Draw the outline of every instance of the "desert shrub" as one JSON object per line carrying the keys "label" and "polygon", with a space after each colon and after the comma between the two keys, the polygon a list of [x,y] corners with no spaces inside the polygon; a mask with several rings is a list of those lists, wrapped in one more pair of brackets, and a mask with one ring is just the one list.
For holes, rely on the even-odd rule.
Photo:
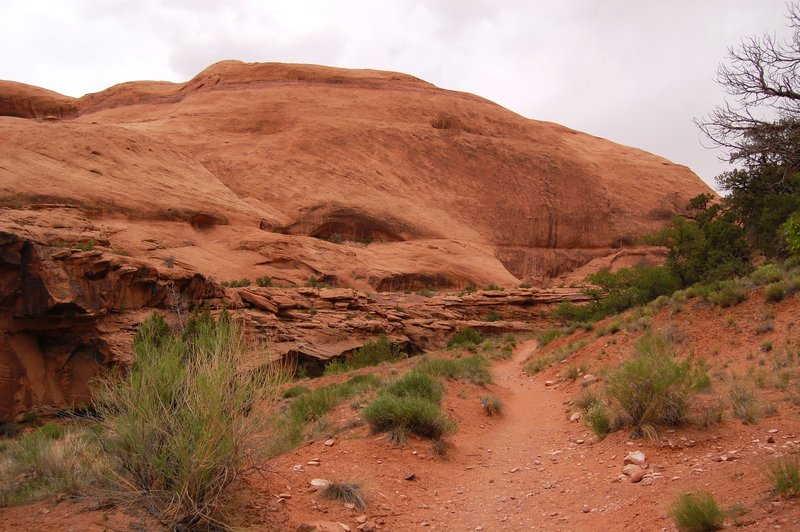
{"label": "desert shrub", "polygon": [[553,328],[541,332],[537,335],[540,347],[544,347],[545,346],[554,340],[564,335],[566,331],[562,328]]}
{"label": "desert shrub", "polygon": [[376,340],[367,342],[360,348],[355,350],[347,361],[336,360],[332,361],[325,366],[325,375],[331,375],[362,368],[374,366],[382,363],[396,361],[401,355],[398,347],[391,344],[386,335],[382,335]]}
{"label": "desert shrub", "polygon": [[551,354],[549,355],[536,356],[528,359],[523,366],[523,371],[529,375],[535,375],[551,365],[555,362],[555,357]]}
{"label": "desert shrub", "polygon": [[477,354],[472,356],[453,359],[445,358],[426,358],[417,366],[417,370],[433,376],[456,380],[463,379],[474,384],[485,385],[492,382],[492,375],[490,371],[491,364],[486,358]]}
{"label": "desert shrub", "polygon": [[502,401],[498,398],[494,396],[489,396],[487,397],[482,397],[480,400],[482,406],[485,414],[489,416],[498,416],[502,414],[503,410],[503,406]]}
{"label": "desert shrub", "polygon": [[779,302],[783,300],[785,296],[785,285],[780,282],[776,283],[773,283],[767,286],[764,293],[765,299],[768,302]]}
{"label": "desert shrub", "polygon": [[477,331],[471,328],[464,328],[456,333],[448,342],[447,347],[450,349],[458,348],[465,345],[470,345],[475,346],[481,344],[484,340],[483,336]]}
{"label": "desert shrub", "polygon": [[383,392],[400,398],[407,397],[415,397],[422,398],[437,404],[441,402],[444,392],[444,386],[430,375],[419,371],[412,371],[407,373],[402,377],[391,384]]}
{"label": "desert shrub", "polygon": [[598,401],[590,404],[584,413],[584,418],[587,424],[598,437],[601,438],[605,437],[611,430],[611,420],[605,406],[602,402]]}
{"label": "desert shrub", "polygon": [[68,430],[59,425],[47,424],[25,435],[13,442],[8,443],[0,456],[0,477],[3,481],[0,485],[0,507],[23,504],[57,494],[74,494],[90,486],[100,486],[105,483],[108,464],[90,433],[76,429]]}
{"label": "desert shrub", "polygon": [[585,412],[591,407],[596,404],[602,402],[602,400],[594,387],[590,387],[584,391],[574,399],[574,404],[580,409]]}
{"label": "desert shrub", "polygon": [[142,499],[166,524],[192,527],[215,526],[227,522],[230,497],[227,488],[247,466],[251,450],[255,450],[254,433],[261,428],[258,403],[276,398],[281,373],[272,366],[265,365],[266,353],[248,352],[241,330],[225,312],[219,319],[197,319],[190,338],[185,339],[162,332],[162,318],[156,314],[148,318],[136,334],[133,347],[136,357],[126,376],[110,376],[99,383],[96,392],[96,406],[106,430],[101,442],[104,448],[116,461],[121,488]]}
{"label": "desert shrub", "polygon": [[393,439],[401,441],[403,436],[407,433],[415,434],[421,437],[432,439],[440,439],[451,430],[451,423],[441,412],[438,405],[424,398],[412,396],[400,397],[388,393],[380,395],[366,406],[361,413],[374,432],[382,432],[389,431],[393,433]]}
{"label": "desert shrub", "polygon": [[679,425],[686,422],[690,399],[707,380],[704,366],[693,364],[691,360],[681,362],[674,359],[674,351],[671,345],[663,336],[648,334],[641,337],[637,343],[637,355],[609,376],[607,380],[606,393],[612,404],[621,410],[638,431],[652,433],[655,429],[655,424]]}
{"label": "desert shrub", "polygon": [[737,305],[746,300],[746,292],[733,281],[726,281],[719,283],[718,288],[708,294],[707,299],[716,305],[724,308],[728,308]]}
{"label": "desert shrub", "polygon": [[570,301],[562,301],[551,313],[551,318],[564,324],[568,324],[578,322],[585,322],[591,319],[591,310],[586,306],[580,306],[576,305]]}
{"label": "desert shrub", "polygon": [[669,269],[661,267],[653,267],[640,266],[633,268],[622,268],[614,272],[604,269],[594,274],[587,276],[587,280],[596,287],[585,292],[595,299],[590,305],[586,307],[588,314],[582,321],[595,321],[641,304],[647,303],[661,296],[670,295],[681,287],[680,279]]}
{"label": "desert shrub", "polygon": [[750,274],[751,281],[758,286],[779,282],[783,280],[784,273],[778,265],[770,263],[762,266],[757,269]]}
{"label": "desert shrub", "polygon": [[490,309],[487,313],[485,317],[485,321],[490,322],[494,322],[503,320],[503,318],[502,314],[497,311],[493,309]]}
{"label": "desert shrub", "polygon": [[483,288],[487,291],[503,291],[504,289],[500,286],[496,284],[490,284]]}
{"label": "desert shrub", "polygon": [[335,481],[330,483],[321,490],[320,496],[326,499],[348,504],[353,504],[358,511],[363,511],[367,506],[365,497],[362,492],[360,484],[349,482],[339,482]]}
{"label": "desert shrub", "polygon": [[775,460],[769,464],[766,473],[769,480],[778,494],[789,497],[800,496],[800,458],[796,455],[790,455]]}
{"label": "desert shrub", "polygon": [[747,424],[754,424],[763,414],[763,406],[754,388],[749,384],[741,380],[735,379],[730,383],[729,396],[733,409],[734,416]]}
{"label": "desert shrub", "polygon": [[683,493],[671,507],[670,513],[678,529],[689,532],[709,532],[722,528],[724,515],[713,496],[705,491],[698,493]]}
{"label": "desert shrub", "polygon": [[319,387],[302,394],[294,399],[289,409],[289,416],[296,425],[301,426],[308,422],[320,419],[339,403],[356,395],[362,394],[382,386],[382,381],[378,375],[368,374],[370,375],[357,375],[344,382]]}
{"label": "desert shrub", "polygon": [[357,369],[365,367],[374,366],[384,362],[390,362],[398,359],[400,356],[399,348],[390,343],[387,335],[380,335],[377,340],[367,342],[360,348],[354,352],[348,361],[348,365],[353,369]]}
{"label": "desert shrub", "polygon": [[271,287],[272,285],[272,280],[270,276],[269,275],[265,275],[256,278],[256,282],[257,286],[262,287]]}

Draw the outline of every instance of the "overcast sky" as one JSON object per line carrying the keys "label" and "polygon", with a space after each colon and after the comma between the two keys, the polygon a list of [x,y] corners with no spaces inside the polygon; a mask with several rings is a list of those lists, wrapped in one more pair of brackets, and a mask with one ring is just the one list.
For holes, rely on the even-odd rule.
{"label": "overcast sky", "polygon": [[729,166],[718,160],[719,153],[705,148],[692,121],[723,100],[722,90],[712,82],[716,67],[725,57],[727,46],[737,44],[743,37],[767,32],[787,36],[785,0],[363,0],[238,0],[0,0],[0,78],[33,84],[73,96],[99,91],[116,83],[140,79],[184,81],[217,60],[297,62],[406,72],[445,88],[473,92],[530,118],[548,120],[662,155],[692,169],[708,182]]}

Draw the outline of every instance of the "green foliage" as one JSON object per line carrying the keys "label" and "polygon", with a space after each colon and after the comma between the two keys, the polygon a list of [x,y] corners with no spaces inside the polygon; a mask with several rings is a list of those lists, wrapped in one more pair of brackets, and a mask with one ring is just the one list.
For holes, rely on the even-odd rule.
{"label": "green foliage", "polygon": [[302,394],[310,392],[310,388],[306,386],[300,385],[296,385],[288,388],[284,390],[281,394],[283,398],[293,398],[302,395]]}
{"label": "green foliage", "polygon": [[[217,320],[201,315],[195,319],[191,328],[183,338],[168,333],[163,318],[157,314],[151,315],[140,327],[134,339],[135,361],[125,376],[110,376],[97,385],[96,406],[106,430],[101,439],[102,446],[116,460],[121,487],[143,498],[165,523],[195,527],[217,525],[227,521],[230,497],[226,489],[249,464],[250,451],[256,448],[253,436],[261,427],[259,416],[264,407],[255,405],[276,399],[283,372],[266,363],[267,353],[247,351],[242,332],[226,312]],[[246,367],[259,367],[257,371],[241,371]]]}
{"label": "green foliage", "polygon": [[728,192],[724,202],[734,220],[744,227],[749,241],[767,256],[774,257],[780,256],[789,244],[787,240],[786,224],[792,228],[797,219],[792,217],[800,210],[800,174],[788,171],[781,166],[773,164],[754,164],[750,167],[726,172],[716,178],[721,189]]}
{"label": "green foliage", "polygon": [[402,377],[391,384],[383,392],[400,398],[409,397],[416,397],[425,399],[435,404],[439,404],[443,398],[444,388],[442,384],[435,379],[429,374],[415,370],[407,373]]}
{"label": "green foliage", "polygon": [[708,293],[705,297],[714,304],[723,308],[728,308],[739,304],[746,300],[747,295],[744,289],[740,287],[733,281],[722,281],[717,284],[717,289]]}
{"label": "green foliage", "polygon": [[526,374],[531,375],[535,374],[545,369],[555,363],[565,360],[576,351],[586,346],[588,342],[584,341],[570,343],[559,348],[544,355],[533,355],[526,360],[523,366],[523,370]]}
{"label": "green foliage", "polygon": [[474,384],[483,385],[491,383],[493,378],[490,370],[491,362],[481,355],[477,354],[472,356],[452,359],[448,358],[431,358],[427,357],[415,368],[419,371],[433,376],[456,380],[463,379]]}
{"label": "green foliage", "polygon": [[584,418],[586,422],[595,434],[600,438],[604,438],[611,430],[611,421],[605,405],[601,402],[597,401],[592,403],[586,410],[584,414]]}
{"label": "green foliage", "polygon": [[386,335],[380,335],[377,340],[367,342],[360,348],[355,350],[345,363],[336,359],[325,367],[325,374],[330,375],[337,374],[366,367],[375,366],[384,362],[392,362],[398,360],[401,356],[398,346],[392,345]]}
{"label": "green foliage", "polygon": [[698,389],[710,382],[703,364],[694,365],[691,360],[681,362],[674,359],[674,351],[670,343],[661,335],[646,334],[640,338],[636,345],[637,355],[608,377],[606,389],[606,393],[612,404],[625,414],[627,421],[636,427],[639,432],[653,433],[656,424],[680,425],[687,421],[689,402]]}
{"label": "green foliage", "polygon": [[251,282],[249,278],[243,278],[239,280],[224,281],[220,284],[225,287],[235,288],[242,287],[246,287],[251,285]]}
{"label": "green foliage", "polygon": [[411,433],[428,439],[440,439],[452,429],[452,423],[442,414],[438,405],[424,398],[415,396],[399,397],[392,394],[381,394],[363,409],[362,414],[364,418],[375,432],[392,431],[396,440],[401,440],[406,433]]}
{"label": "green foliage", "polygon": [[587,321],[591,318],[591,312],[588,306],[580,306],[576,305],[570,301],[563,301],[552,310],[551,314],[551,318],[563,324],[568,324]]}
{"label": "green foliage", "polygon": [[783,496],[790,497],[800,496],[800,458],[796,455],[790,455],[775,460],[768,465],[767,476],[777,493]]}
{"label": "green foliage", "polygon": [[726,279],[747,274],[752,268],[749,261],[751,251],[745,239],[744,232],[729,213],[723,213],[718,205],[711,206],[701,201],[689,205],[694,219],[690,220],[678,217],[673,218],[671,226],[666,233],[668,250],[667,268],[679,279],[682,286],[689,286],[698,282],[707,282]]}
{"label": "green foliage", "polygon": [[5,445],[0,458],[0,477],[3,481],[0,485],[0,507],[12,506],[23,504],[58,494],[74,494],[90,486],[100,486],[105,483],[105,471],[109,466],[96,441],[83,431],[77,430],[68,430],[61,425],[47,424]]}
{"label": "green foliage", "polygon": [[722,528],[724,515],[713,496],[705,491],[698,493],[683,493],[671,507],[670,513],[678,529],[687,532],[710,532]]}
{"label": "green foliage", "polygon": [[755,285],[759,286],[782,281],[784,276],[784,272],[779,265],[772,263],[767,263],[758,268],[750,274],[750,279]]}
{"label": "green foliage", "polygon": [[485,319],[485,321],[490,322],[494,322],[503,320],[503,318],[502,314],[497,311],[493,309],[490,309],[487,313]]}
{"label": "green foliage", "polygon": [[270,276],[268,275],[264,275],[256,278],[256,282],[257,286],[262,287],[271,287],[272,285],[272,280]]}
{"label": "green foliage", "polygon": [[448,349],[456,349],[465,346],[475,346],[481,344],[484,340],[483,336],[477,331],[471,328],[464,328],[458,332],[449,340],[447,345]]}
{"label": "green foliage", "polygon": [[564,328],[554,328],[552,329],[548,329],[540,332],[538,335],[539,346],[543,347],[547,345],[554,340],[564,335],[566,331]]}
{"label": "green foliage", "polygon": [[304,286],[314,288],[320,289],[325,288],[330,288],[333,286],[332,283],[326,282],[319,279],[315,276],[311,276],[305,282]]}
{"label": "green foliage", "polygon": [[800,209],[788,217],[785,223],[783,224],[784,238],[786,242],[788,251],[796,255],[800,255]]}
{"label": "green foliage", "polygon": [[767,286],[764,293],[766,302],[779,302],[783,300],[785,296],[785,284],[778,282],[780,283],[774,283]]}
{"label": "green foliage", "polygon": [[492,283],[492,284],[487,285],[485,288],[486,291],[502,291],[505,289],[500,286]]}

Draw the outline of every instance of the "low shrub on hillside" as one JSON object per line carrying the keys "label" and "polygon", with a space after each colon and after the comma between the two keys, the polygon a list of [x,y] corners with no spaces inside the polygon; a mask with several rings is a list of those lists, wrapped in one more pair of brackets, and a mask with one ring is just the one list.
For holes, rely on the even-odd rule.
{"label": "low shrub on hillside", "polygon": [[637,354],[607,378],[606,393],[612,405],[623,413],[626,421],[636,427],[638,433],[653,435],[657,424],[678,425],[687,421],[690,400],[697,391],[709,384],[710,380],[703,365],[694,363],[690,360],[684,361],[677,361],[672,346],[662,335],[646,334],[639,339],[636,346]]}
{"label": "low shrub on hillside", "polygon": [[477,331],[471,328],[464,328],[458,332],[448,341],[447,348],[450,349],[454,349],[472,347],[479,345],[484,341],[484,337]]}
{"label": "low shrub on hillside", "polygon": [[392,362],[398,360],[402,356],[400,352],[399,346],[392,345],[386,335],[382,335],[376,340],[367,342],[360,348],[355,350],[349,358],[345,361],[335,360],[328,364],[325,369],[325,375],[337,374],[349,371],[378,365],[384,362]]}
{"label": "low shrub on hillside", "polygon": [[783,300],[785,296],[785,286],[782,282],[777,282],[767,286],[764,293],[766,302],[779,302]]}
{"label": "low shrub on hillside", "polygon": [[476,354],[468,357],[456,358],[452,359],[448,358],[430,358],[426,357],[417,367],[418,371],[434,376],[454,380],[463,379],[474,384],[483,385],[491,383],[493,379],[490,369],[491,363],[483,355]]}
{"label": "low shrub on hillside", "polygon": [[767,476],[777,493],[783,496],[790,497],[800,496],[800,457],[797,455],[790,455],[775,460],[768,465]]}
{"label": "low shrub on hillside", "polygon": [[764,410],[764,406],[753,386],[748,383],[738,379],[734,378],[730,385],[729,396],[733,409],[734,416],[747,424],[751,424],[755,423],[763,416]]}
{"label": "low shrub on hillside", "polygon": [[707,532],[720,529],[723,525],[724,514],[711,494],[706,492],[698,493],[683,493],[672,506],[670,513],[678,529],[689,532]]}
{"label": "low shrub on hillside", "polygon": [[719,282],[717,289],[708,293],[707,299],[716,305],[724,308],[728,308],[739,304],[746,300],[747,296],[745,290],[732,281]]}

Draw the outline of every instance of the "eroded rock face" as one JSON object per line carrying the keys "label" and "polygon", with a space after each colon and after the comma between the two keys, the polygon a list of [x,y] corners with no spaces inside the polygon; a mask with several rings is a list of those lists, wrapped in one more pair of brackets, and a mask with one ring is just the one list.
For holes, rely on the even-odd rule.
{"label": "eroded rock face", "polygon": [[[44,244],[9,232],[0,232],[0,421],[9,420],[32,407],[48,405],[62,406],[87,404],[90,400],[89,382],[105,367],[131,362],[133,335],[137,326],[153,309],[164,313],[176,325],[195,307],[228,308],[254,341],[268,341],[274,355],[304,366],[308,375],[320,374],[327,360],[344,356],[382,334],[412,353],[441,345],[455,330],[468,326],[492,333],[528,331],[539,323],[543,307],[565,300],[580,300],[586,297],[574,290],[521,289],[478,292],[464,295],[438,294],[431,297],[400,293],[366,294],[347,288],[225,288],[201,275],[161,264],[161,268],[115,253],[103,244],[81,244],[66,240],[58,246]],[[502,320],[485,322],[489,308],[500,314]]]}
{"label": "eroded rock face", "polygon": [[225,61],[211,66],[186,83],[130,82],[76,99],[14,82],[0,82],[0,203],[27,207],[47,202],[78,206],[107,228],[110,245],[147,258],[172,256],[189,269],[223,280],[268,275],[291,284],[322,276],[362,291],[416,289],[427,283],[442,287],[463,287],[469,283],[514,286],[524,281],[540,284],[593,261],[599,261],[631,246],[638,236],[661,228],[694,195],[711,191],[688,169],[651,154],[553,124],[526,119],[475,95],[443,90],[406,74],[302,65]]}

